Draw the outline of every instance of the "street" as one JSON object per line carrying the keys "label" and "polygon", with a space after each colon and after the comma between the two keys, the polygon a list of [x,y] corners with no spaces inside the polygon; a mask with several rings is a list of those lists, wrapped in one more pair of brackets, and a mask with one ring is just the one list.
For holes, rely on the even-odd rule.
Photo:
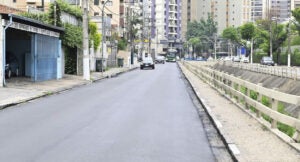
{"label": "street", "polygon": [[123,74],[117,77],[100,81],[96,83],[84,86],[19,105],[5,109],[0,111],[0,161],[19,162],[65,162],[87,161],[124,162],[172,162],[215,161],[204,130],[196,109],[187,91],[179,69],[175,63],[168,63],[164,65],[158,63],[155,70],[137,70]]}

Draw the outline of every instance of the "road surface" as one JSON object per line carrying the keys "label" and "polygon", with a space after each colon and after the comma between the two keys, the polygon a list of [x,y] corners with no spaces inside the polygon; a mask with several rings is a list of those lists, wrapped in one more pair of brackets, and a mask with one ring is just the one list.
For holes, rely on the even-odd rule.
{"label": "road surface", "polygon": [[0,161],[19,162],[101,162],[183,162],[216,161],[214,157],[198,114],[188,92],[176,63],[168,63],[164,65],[157,65],[155,70],[137,70],[123,74],[117,77],[105,80],[58,94],[35,100],[31,102],[8,108],[0,111]]}

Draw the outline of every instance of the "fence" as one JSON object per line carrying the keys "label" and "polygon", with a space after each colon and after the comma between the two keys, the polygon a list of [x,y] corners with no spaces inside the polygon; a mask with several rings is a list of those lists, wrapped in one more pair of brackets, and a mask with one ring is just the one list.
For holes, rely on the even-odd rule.
{"label": "fence", "polygon": [[[295,141],[300,142],[300,120],[296,118],[287,115],[283,113],[278,111],[278,107],[279,103],[283,103],[292,104],[298,106],[300,105],[300,96],[297,96],[280,92],[273,89],[270,89],[263,87],[259,84],[254,84],[250,82],[241,79],[232,75],[227,74],[219,71],[214,70],[200,63],[192,62],[183,62],[183,65],[201,79],[214,87],[221,93],[227,96],[233,101],[245,108],[245,109],[250,110],[250,109],[256,113],[256,117],[260,119],[263,117],[269,121],[271,129],[278,129],[278,125],[284,124],[291,128],[294,132],[290,135]],[[265,105],[262,100],[266,100],[266,97],[270,105]],[[253,95],[257,95],[256,99],[253,98]]]}
{"label": "fence", "polygon": [[224,61],[223,64],[227,65],[225,66],[229,66],[233,67],[247,70],[259,73],[267,74],[281,77],[290,78],[296,80],[300,80],[300,68],[295,67],[277,66],[270,66],[258,64],[248,64],[244,63],[228,62]]}

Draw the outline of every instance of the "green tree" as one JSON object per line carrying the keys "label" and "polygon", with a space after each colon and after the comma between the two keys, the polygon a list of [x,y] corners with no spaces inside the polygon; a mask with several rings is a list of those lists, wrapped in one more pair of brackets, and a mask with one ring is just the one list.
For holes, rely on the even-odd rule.
{"label": "green tree", "polygon": [[227,27],[229,28],[224,29],[222,33],[222,37],[227,39],[233,42],[237,42],[238,43],[240,41],[238,32],[236,28],[232,27]]}
{"label": "green tree", "polygon": [[253,38],[254,38],[255,34],[255,27],[253,23],[247,23],[243,25],[240,27],[241,38],[249,41]]}
{"label": "green tree", "polygon": [[189,42],[192,46],[193,55],[195,53],[198,55],[201,49],[200,50],[201,44],[200,38],[196,37],[193,38],[191,38],[190,37]]}

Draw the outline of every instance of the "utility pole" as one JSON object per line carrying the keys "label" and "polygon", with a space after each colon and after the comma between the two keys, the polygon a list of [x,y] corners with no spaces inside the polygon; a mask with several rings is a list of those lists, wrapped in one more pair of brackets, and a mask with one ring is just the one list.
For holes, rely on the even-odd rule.
{"label": "utility pole", "polygon": [[82,22],[83,30],[83,78],[86,80],[90,80],[89,57],[89,49],[88,26],[88,0],[84,0],[82,1],[83,5],[83,24]]}
{"label": "utility pole", "polygon": [[289,20],[288,27],[288,59],[287,57],[288,65],[286,66],[290,67],[291,65],[291,44],[290,46],[291,42],[291,26],[290,28],[291,24],[291,20]]}

